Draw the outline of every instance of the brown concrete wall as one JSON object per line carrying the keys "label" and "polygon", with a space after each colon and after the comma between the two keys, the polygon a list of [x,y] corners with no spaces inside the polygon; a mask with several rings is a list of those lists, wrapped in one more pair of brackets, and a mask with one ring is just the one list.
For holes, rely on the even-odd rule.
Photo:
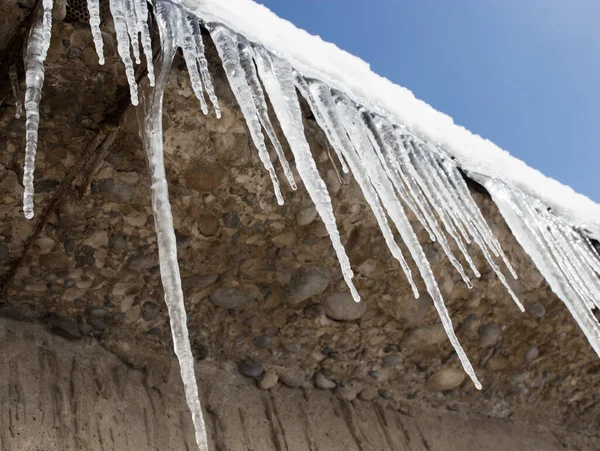
{"label": "brown concrete wall", "polygon": [[[49,333],[44,326],[0,319],[0,447],[2,451],[90,450],[117,451],[144,450],[195,450],[190,419],[183,399],[176,361],[137,353],[130,349],[128,354],[138,356],[127,364],[92,339],[73,342]],[[600,444],[582,436],[553,428],[549,430],[540,425],[514,424],[508,420],[488,419],[480,417],[466,418],[450,412],[416,412],[409,406],[402,412],[386,408],[379,402],[343,401],[328,391],[284,388],[264,392],[231,369],[204,361],[197,369],[211,442],[215,450],[293,451],[382,450],[407,451],[500,450],[520,451],[577,449],[582,451],[597,449]]]}

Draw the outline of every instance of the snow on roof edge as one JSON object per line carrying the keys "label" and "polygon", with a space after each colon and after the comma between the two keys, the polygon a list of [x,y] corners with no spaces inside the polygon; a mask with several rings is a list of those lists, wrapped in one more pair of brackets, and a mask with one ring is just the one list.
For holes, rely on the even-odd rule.
{"label": "snow on roof edge", "polygon": [[292,66],[305,76],[317,78],[334,88],[341,90],[362,104],[421,133],[433,141],[445,146],[452,154],[463,169],[486,176],[498,178],[540,199],[575,225],[589,230],[596,238],[600,238],[600,205],[583,195],[534,169],[488,140],[455,123],[451,117],[436,110],[426,103],[416,98],[412,92],[373,72],[365,61],[297,27],[290,22],[280,18],[264,6],[248,0],[179,0],[186,9],[207,21],[218,21],[237,31],[250,40],[261,44],[286,58]]}

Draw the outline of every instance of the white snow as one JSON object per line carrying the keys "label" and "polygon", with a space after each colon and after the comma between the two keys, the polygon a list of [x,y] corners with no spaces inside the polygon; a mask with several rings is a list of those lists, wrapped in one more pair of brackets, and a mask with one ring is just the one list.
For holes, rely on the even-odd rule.
{"label": "white snow", "polygon": [[[452,118],[435,110],[425,103],[415,98],[411,92],[372,72],[368,64],[356,57],[317,37],[297,28],[293,24],[278,17],[265,7],[250,0],[180,0],[187,9],[207,21],[218,21],[230,27],[250,40],[258,43],[286,58],[295,69],[305,76],[319,79],[327,84],[344,92],[356,101],[370,109],[409,127],[434,142],[447,147],[464,170],[499,179],[536,197],[562,214],[574,225],[585,227],[600,238],[600,206],[586,197],[535,170],[489,141],[474,134],[453,122]],[[402,43],[385,42],[381,44],[394,52]]]}

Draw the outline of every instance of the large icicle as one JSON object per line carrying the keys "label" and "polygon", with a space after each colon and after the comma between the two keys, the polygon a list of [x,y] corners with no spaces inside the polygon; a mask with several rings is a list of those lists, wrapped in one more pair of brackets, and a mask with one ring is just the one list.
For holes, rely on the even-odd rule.
{"label": "large icicle", "polygon": [[326,185],[320,176],[319,172],[305,137],[301,110],[294,83],[294,75],[291,67],[286,61],[268,53],[264,48],[256,46],[257,65],[259,73],[275,112],[295,158],[296,167],[313,202],[326,227],[341,266],[343,276],[355,301],[359,303],[360,297],[352,281],[354,275],[348,258],[341,241],[334,214],[330,196]]}
{"label": "large icicle", "polygon": [[339,114],[347,133],[360,155],[363,167],[367,172],[380,197],[387,212],[401,235],[415,262],[425,283],[446,333],[460,360],[465,371],[471,378],[477,389],[481,389],[482,387],[476,376],[474,369],[455,334],[451,320],[433,273],[423,250],[398,198],[394,195],[394,188],[386,174],[367,135],[354,103],[342,94],[338,93],[336,101],[338,106]]}
{"label": "large icicle", "polygon": [[28,220],[34,217],[34,181],[35,159],[38,143],[39,107],[45,75],[44,63],[46,58],[50,43],[52,24],[52,14],[53,4],[52,0],[43,0],[41,15],[37,19],[30,32],[25,60],[26,72],[25,110],[26,116],[26,143],[23,182],[24,187],[23,202],[24,215]]}
{"label": "large icicle", "polygon": [[161,277],[168,309],[173,339],[174,350],[179,360],[181,374],[185,390],[186,401],[191,412],[194,425],[197,444],[201,451],[208,451],[207,435],[200,403],[194,369],[194,360],[189,341],[184,300],[178,263],[176,242],[164,164],[162,121],[164,91],[176,49],[172,32],[176,24],[172,5],[165,2],[156,3],[155,11],[161,38],[161,53],[162,61],[156,89],[142,91],[142,108],[138,109],[139,116],[140,134],[146,151],[151,183],[152,202],[159,254]]}
{"label": "large icicle", "polygon": [[296,84],[299,90],[308,103],[319,125],[325,132],[328,139],[338,154],[340,161],[347,161],[364,195],[372,210],[389,249],[393,256],[400,264],[414,293],[415,297],[419,298],[419,292],[413,280],[411,271],[394,237],[385,212],[377,194],[367,175],[363,169],[358,155],[354,147],[350,142],[345,131],[341,129],[341,123],[337,115],[335,103],[328,87],[320,82],[313,81],[308,84],[300,75],[296,73]]}
{"label": "large icicle", "polygon": [[259,157],[270,175],[273,185],[275,194],[279,205],[283,205],[284,202],[278,178],[266,147],[254,98],[241,64],[236,34],[221,24],[209,23],[208,27],[223,64],[224,69],[233,92],[237,100],[245,119],[253,141],[258,151]]}
{"label": "large icicle", "polygon": [[99,64],[104,66],[105,60],[103,50],[103,41],[101,32],[100,27],[101,20],[100,15],[100,7],[99,0],[87,0],[87,5],[89,16],[89,21],[92,33],[94,43],[95,47],[99,60]]}
{"label": "large icicle", "polygon": [[600,257],[587,247],[586,238],[551,212],[538,200],[534,199],[515,189],[510,188],[498,180],[480,178],[480,180],[488,190],[517,240],[532,259],[552,289],[564,303],[586,336],[596,353],[600,356],[600,324],[592,311],[600,305],[600,283],[596,270],[600,265]]}

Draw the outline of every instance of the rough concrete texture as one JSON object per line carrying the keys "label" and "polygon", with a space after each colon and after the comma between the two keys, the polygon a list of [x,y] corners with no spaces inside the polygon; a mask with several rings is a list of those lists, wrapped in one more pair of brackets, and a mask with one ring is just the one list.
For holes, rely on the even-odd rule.
{"label": "rough concrete texture", "polygon": [[[3,451],[74,450],[190,450],[195,448],[192,425],[185,404],[176,359],[132,348],[133,361],[125,362],[108,352],[93,338],[72,342],[48,333],[42,326],[0,319],[0,359],[3,363],[0,367],[0,447]],[[473,450],[550,451],[569,450],[590,451],[598,448],[588,438],[559,429],[514,423],[509,420],[494,420],[474,415],[460,415],[445,411],[414,410],[408,407],[398,410],[387,408],[380,402],[343,400],[326,390],[305,391],[283,387],[268,391],[261,390],[231,369],[213,362],[202,362],[197,365],[211,446],[213,450],[308,451],[438,451]]]}
{"label": "rough concrete texture", "polygon": [[[458,335],[485,388],[480,393],[464,377],[420,279],[421,298],[415,299],[397,263],[393,260],[353,177],[339,178],[328,154],[325,138],[306,108],[305,128],[316,160],[332,196],[341,236],[350,258],[364,306],[347,305],[347,290],[324,227],[302,186],[294,193],[282,182],[286,205],[279,207],[208,36],[207,55],[223,112],[222,120],[201,114],[181,58],[176,59],[165,97],[165,143],[166,161],[192,345],[202,371],[201,384],[206,394],[219,391],[224,378],[237,381],[259,401],[253,408],[263,409],[263,401],[276,404],[302,410],[302,396],[324,400],[326,416],[314,408],[315,424],[343,424],[353,418],[352,403],[365,400],[394,409],[441,409],[471,418],[490,417],[473,425],[451,416],[464,431],[434,438],[432,423],[419,423],[432,449],[455,442],[470,449],[517,449],[505,420],[548,427],[568,438],[582,432],[596,438],[600,419],[600,362],[569,314],[514,239],[489,196],[473,184],[473,195],[520,277],[511,284],[528,310],[521,314],[475,247],[469,248],[482,275],[468,291],[436,243],[413,221],[448,305]],[[160,279],[147,173],[134,108],[127,106],[128,90],[122,66],[116,54],[111,20],[103,20],[106,66],[99,67],[88,27],[67,9],[67,15],[56,19],[46,69],[36,173],[36,219],[25,221],[21,210],[24,119],[16,120],[10,83],[0,83],[0,314],[20,320],[42,322],[49,331],[82,343],[74,345],[82,359],[104,350],[84,345],[92,336],[103,348],[142,369],[147,366],[135,362],[139,355],[161,362],[173,362],[170,329]],[[90,448],[100,447],[97,423],[101,423],[103,445],[112,450],[109,423],[123,432],[123,422],[142,425],[145,415],[157,450],[184,445],[176,426],[188,422],[175,375],[158,391],[141,383],[155,374],[154,368],[147,374],[122,370],[139,382],[130,395],[104,399],[101,385],[90,382],[88,406],[105,405],[102,420],[82,418],[76,422]],[[71,410],[68,378],[63,391],[48,388],[62,363],[62,351],[54,357],[36,357],[38,386],[48,401],[28,403],[46,411],[45,421],[58,425],[54,433],[73,440],[73,417],[92,414],[92,408]],[[259,440],[279,440],[281,425],[271,432],[269,416],[242,415],[230,406],[219,437],[237,436],[243,416],[253,449],[262,450]],[[476,448],[459,441],[482,428],[500,431],[494,441]],[[84,162],[99,154],[99,164],[82,164],[81,157],[98,136],[105,140],[113,132],[115,139],[107,151],[92,151]],[[324,445],[355,440],[344,424],[344,434],[321,435],[310,449],[336,449]],[[0,29],[18,34],[26,14],[0,16]],[[10,392],[0,398],[0,405],[12,405],[20,386],[13,373]],[[146,390],[172,400],[172,410],[152,404]],[[1,372],[18,362],[39,353],[0,360]],[[4,440],[8,440],[14,415],[2,415]],[[160,424],[181,443],[161,442]],[[40,327],[24,329],[37,344],[44,335]],[[94,365],[76,371],[78,377],[94,379]],[[139,414],[136,395],[147,401]],[[114,375],[106,370],[107,384],[116,384]],[[286,427],[302,436],[302,425]],[[24,346],[17,340],[3,352]],[[261,395],[247,384],[255,384],[266,391]],[[6,65],[1,65],[0,79],[6,80]],[[29,413],[25,424],[37,427]],[[412,446],[421,443],[413,430]],[[34,433],[21,428],[19,438]],[[73,369],[72,357],[64,368]],[[400,423],[389,419],[390,429]],[[120,444],[113,449],[134,449]],[[47,444],[37,449],[58,449]],[[23,67],[19,65],[23,93]]]}

